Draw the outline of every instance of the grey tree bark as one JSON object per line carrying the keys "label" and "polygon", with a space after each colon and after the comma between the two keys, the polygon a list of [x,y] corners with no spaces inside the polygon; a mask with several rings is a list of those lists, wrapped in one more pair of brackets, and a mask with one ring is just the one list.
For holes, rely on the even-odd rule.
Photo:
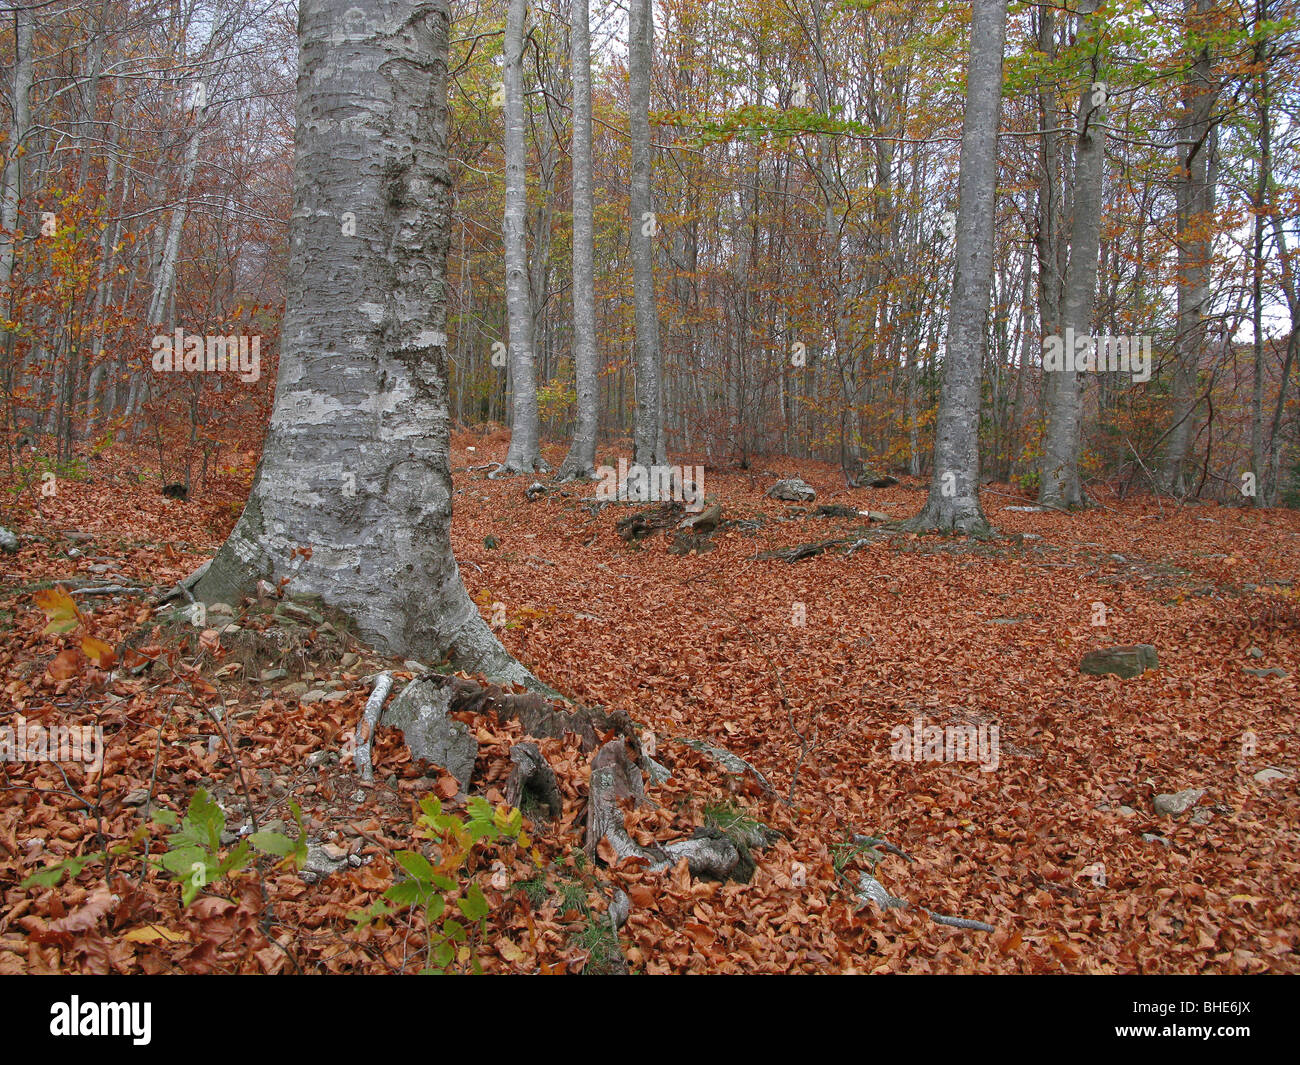
{"label": "grey tree bark", "polygon": [[[1062,324],[1066,337],[1091,336],[1099,253],[1102,212],[1106,106],[1104,86],[1096,89],[1100,56],[1094,50],[1078,105],[1078,131],[1075,143],[1070,248],[1062,302]],[[1044,449],[1037,502],[1054,507],[1072,507],[1084,504],[1078,469],[1081,446],[1081,374],[1069,368],[1053,373],[1054,383],[1046,397]],[[1096,0],[1084,0],[1081,37],[1101,44],[1090,14],[1097,8]]]}
{"label": "grey tree bark", "polygon": [[653,241],[657,223],[653,213],[651,188],[652,166],[649,116],[653,31],[652,0],[629,0],[629,85],[631,157],[630,180],[630,246],[633,273],[636,363],[635,463],[647,466],[666,463],[665,441],[660,436],[660,381],[661,365],[659,326],[653,274]]}
{"label": "grey tree bark", "polygon": [[588,0],[571,0],[570,44],[573,92],[572,173],[573,248],[572,253],[573,294],[573,339],[577,400],[577,418],[570,449],[559,471],[558,480],[587,479],[595,477],[595,458],[598,424],[597,403],[598,377],[594,291],[594,209],[592,187],[592,125],[589,7]]}
{"label": "grey tree bark", "polygon": [[[15,51],[12,81],[12,118],[5,150],[5,160],[0,180],[0,293],[9,316],[13,314],[14,303],[10,291],[16,255],[13,234],[18,228],[23,163],[20,151],[31,124],[30,95],[33,79],[32,35],[33,13],[23,8],[15,8],[13,15],[15,35]],[[12,394],[18,368],[15,364],[15,332],[6,329],[4,339],[3,382],[6,397]],[[5,449],[12,459],[9,449],[13,425],[5,424]],[[4,409],[6,421],[14,414],[11,404],[6,403]]]}
{"label": "grey tree bark", "polygon": [[935,436],[932,479],[927,501],[922,511],[904,525],[912,531],[940,531],[985,536],[991,531],[979,501],[979,423],[982,371],[986,346],[993,258],[995,184],[1006,24],[1007,0],[974,0],[960,159],[959,206],[956,227],[956,263]]}
{"label": "grey tree bark", "polygon": [[509,351],[512,385],[512,415],[511,440],[504,467],[497,472],[501,475],[548,469],[539,451],[539,419],[534,364],[535,360],[527,245],[527,191],[523,57],[527,0],[509,0],[506,17],[504,68],[505,205],[503,223]]}
{"label": "grey tree bark", "polygon": [[0,287],[7,288],[12,279],[15,257],[15,249],[12,234],[18,227],[20,180],[22,168],[22,154],[18,151],[30,127],[30,92],[33,80],[32,34],[34,14],[22,7],[13,9],[15,33],[15,55],[12,79],[12,118],[6,147],[3,173],[0,178]]}
{"label": "grey tree bark", "polygon": [[[1181,174],[1176,186],[1176,240],[1178,252],[1177,335],[1172,394],[1172,426],[1169,432],[1160,474],[1163,488],[1178,496],[1188,491],[1186,472],[1196,409],[1199,360],[1206,341],[1210,243],[1205,227],[1213,207],[1213,185],[1209,178],[1211,117],[1216,97],[1209,46],[1204,44],[1193,56],[1184,88],[1184,104],[1178,134]],[[1206,19],[1214,0],[1185,0],[1185,17],[1189,32],[1206,32]]]}
{"label": "grey tree bark", "polygon": [[451,495],[445,318],[451,180],[446,159],[449,0],[305,0],[300,9],[296,152],[286,312],[275,401],[262,457],[244,514],[194,591],[202,601],[232,601],[260,578],[315,595],[352,618],[360,635],[384,650],[436,663],[445,654],[461,665],[510,681],[537,683],[498,643],[467,595],[450,547]]}

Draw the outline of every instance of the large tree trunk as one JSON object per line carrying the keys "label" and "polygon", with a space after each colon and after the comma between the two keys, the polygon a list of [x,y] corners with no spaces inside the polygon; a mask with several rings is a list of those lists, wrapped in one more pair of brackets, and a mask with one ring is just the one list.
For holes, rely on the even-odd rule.
{"label": "large tree trunk", "polygon": [[[1100,243],[1106,117],[1104,88],[1094,89],[1100,59],[1094,50],[1078,105],[1078,132],[1075,144],[1070,250],[1063,295],[1062,324],[1065,332],[1061,340],[1091,336]],[[1084,502],[1078,468],[1081,446],[1081,375],[1073,367],[1075,352],[1064,351],[1067,361],[1064,367],[1053,374],[1054,384],[1047,394],[1045,437],[1038,496],[1039,504],[1057,507],[1081,506]],[[1097,7],[1094,0],[1086,8],[1081,38],[1099,43],[1089,13]]]}
{"label": "large tree trunk", "polygon": [[[15,36],[15,55],[12,79],[12,119],[4,148],[5,160],[0,178],[0,297],[9,317],[13,316],[15,304],[11,290],[16,253],[13,235],[18,228],[22,168],[22,149],[31,121],[29,95],[33,80],[32,34],[33,13],[23,8],[16,8],[13,13]],[[18,374],[15,356],[16,331],[6,328],[4,338],[3,384],[5,398],[5,424],[0,427],[4,432],[6,453],[12,466],[11,446],[15,415],[11,399]]]}
{"label": "large tree trunk", "polygon": [[575,365],[577,400],[577,419],[571,446],[559,472],[559,480],[594,477],[598,423],[597,410],[598,375],[594,294],[594,209],[592,187],[592,126],[589,10],[588,0],[571,0],[571,59],[573,91],[572,178],[573,245],[572,252],[573,290],[573,349]]}
{"label": "large tree trunk", "polygon": [[932,530],[982,535],[990,531],[979,500],[979,452],[978,429],[992,272],[997,144],[1000,111],[1007,0],[975,0],[973,15],[960,163],[959,208],[956,229],[956,264],[936,428],[932,480],[926,507],[905,525],[912,531]]}
{"label": "large tree trunk", "polygon": [[[232,600],[256,581],[289,579],[290,592],[314,593],[353,619],[360,634],[382,649],[435,662],[446,653],[463,666],[513,681],[533,679],[501,647],[466,595],[450,546],[451,497],[445,320],[450,178],[446,160],[448,0],[306,0],[301,7],[294,202],[286,310],[276,396],[261,462],[243,516],[195,590],[203,601]],[[346,235],[340,219],[352,213],[356,235]]]}
{"label": "large tree trunk", "polygon": [[[1180,496],[1187,493],[1186,467],[1197,405],[1198,370],[1207,332],[1206,303],[1209,297],[1209,261],[1211,246],[1207,226],[1213,206],[1213,185],[1209,178],[1211,115],[1216,97],[1208,44],[1194,54],[1184,87],[1184,107],[1178,135],[1181,172],[1176,189],[1176,236],[1178,260],[1177,331],[1172,397],[1172,426],[1168,435],[1161,474],[1164,489]],[[1185,0],[1187,31],[1205,34],[1210,30],[1206,20],[1213,0]]]}
{"label": "large tree trunk", "polygon": [[504,67],[505,203],[503,224],[510,365],[513,391],[511,441],[504,467],[499,473],[530,472],[547,468],[539,452],[539,420],[535,376],[534,336],[528,266],[525,118],[523,75],[523,54],[527,0],[509,0],[506,23]]}
{"label": "large tree trunk", "polygon": [[652,0],[629,0],[629,85],[631,157],[630,184],[630,233],[634,291],[636,374],[635,462],[645,466],[666,462],[665,443],[660,437],[660,378],[661,368],[659,326],[653,274],[653,244],[656,224],[652,209],[651,181],[652,163],[649,116],[653,29]]}

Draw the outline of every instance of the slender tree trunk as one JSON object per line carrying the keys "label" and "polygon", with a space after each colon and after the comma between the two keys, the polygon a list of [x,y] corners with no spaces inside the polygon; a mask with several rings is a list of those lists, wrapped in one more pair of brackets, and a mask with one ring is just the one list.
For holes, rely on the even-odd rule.
{"label": "slender tree trunk", "polygon": [[594,477],[598,422],[597,411],[598,374],[594,290],[594,209],[592,187],[592,128],[589,7],[588,0],[571,0],[571,59],[573,90],[572,176],[573,218],[573,344],[577,398],[577,420],[569,452],[560,469],[559,480]]}
{"label": "slender tree trunk", "polygon": [[[258,579],[287,583],[289,592],[312,593],[353,619],[360,635],[387,651],[436,662],[446,654],[465,667],[524,683],[533,680],[501,647],[468,598],[450,547],[451,497],[445,319],[450,187],[446,93],[449,14],[448,0],[305,0],[300,9],[296,154],[287,302],[274,408],[252,493],[238,524],[195,589],[199,599],[233,601]],[[340,220],[347,211],[355,215],[355,235],[345,235]]]}
{"label": "slender tree trunk", "polygon": [[498,473],[505,474],[547,469],[539,450],[539,423],[534,364],[535,360],[527,244],[527,192],[523,58],[527,0],[509,0],[506,23],[504,76],[505,176],[505,206],[503,224],[510,365],[512,382],[512,414],[511,441],[504,467]]}
{"label": "slender tree trunk", "polygon": [[979,500],[979,422],[982,370],[986,345],[993,258],[997,149],[1006,25],[1007,0],[974,0],[960,164],[959,207],[956,229],[956,265],[936,429],[932,478],[927,504],[906,526],[913,531],[933,530],[983,536],[991,532]]}
{"label": "slender tree trunk", "polygon": [[[1055,383],[1048,393],[1044,449],[1038,496],[1039,504],[1057,507],[1081,506],[1084,501],[1078,468],[1081,446],[1081,375],[1075,367],[1075,358],[1085,353],[1078,343],[1091,336],[1100,243],[1105,137],[1105,89],[1096,83],[1099,57],[1094,51],[1079,99],[1077,136],[1075,143],[1070,250],[1064,288],[1062,318],[1065,336],[1054,338],[1062,347],[1063,365],[1052,374]],[[1097,4],[1086,4],[1081,39],[1093,41],[1099,40],[1088,16]],[[1063,350],[1072,339],[1074,350]],[[1094,357],[1105,358],[1105,352],[1094,352]],[[1044,375],[1050,372],[1045,362]]]}
{"label": "slender tree trunk", "polygon": [[629,0],[629,85],[631,157],[630,186],[630,234],[634,292],[636,387],[635,462],[646,467],[665,461],[664,444],[660,437],[660,381],[661,365],[659,326],[653,274],[654,238],[657,226],[652,204],[652,161],[649,117],[653,30],[652,0]]}
{"label": "slender tree trunk", "polygon": [[[1211,249],[1208,229],[1213,203],[1213,187],[1209,177],[1211,115],[1216,97],[1209,46],[1203,44],[1193,57],[1184,88],[1184,106],[1179,130],[1180,178],[1176,187],[1176,238],[1178,253],[1177,334],[1172,396],[1173,424],[1167,438],[1161,477],[1164,488],[1176,495],[1185,495],[1188,489],[1186,471],[1197,404],[1198,370],[1207,335],[1206,303],[1209,296],[1209,260]],[[1187,29],[1191,33],[1209,32],[1206,22],[1214,0],[1185,0]]]}

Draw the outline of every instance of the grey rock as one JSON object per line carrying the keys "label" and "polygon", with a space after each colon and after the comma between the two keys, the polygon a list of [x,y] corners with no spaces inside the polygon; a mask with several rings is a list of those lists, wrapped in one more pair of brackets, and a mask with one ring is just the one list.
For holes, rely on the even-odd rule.
{"label": "grey rock", "polygon": [[132,790],[122,800],[123,804],[129,806],[140,806],[144,804],[149,800],[150,792],[148,788],[141,787]]}
{"label": "grey rock", "polygon": [[1253,645],[1245,652],[1251,657],[1257,659],[1263,658],[1266,654],[1259,648]]}
{"label": "grey rock", "polygon": [[1271,677],[1286,678],[1289,673],[1279,667],[1272,667],[1260,669],[1246,667],[1244,671],[1256,677],[1265,678]]}
{"label": "grey rock", "polygon": [[1205,793],[1205,789],[1186,789],[1176,793],[1163,793],[1156,796],[1154,802],[1155,813],[1159,816],[1176,816],[1183,813],[1195,805]]}
{"label": "grey rock", "polygon": [[465,725],[449,717],[450,694],[433,680],[417,680],[408,684],[399,696],[391,702],[380,718],[381,723],[401,730],[412,754],[445,769],[455,777],[465,790],[472,774],[478,749],[477,740]]}
{"label": "grey rock", "polygon": [[268,683],[287,678],[288,676],[288,670],[281,668],[269,668],[261,671],[260,676],[262,682]]}
{"label": "grey rock", "polygon": [[1263,784],[1268,784],[1289,779],[1290,774],[1273,766],[1270,766],[1254,774],[1253,779],[1257,782]]}
{"label": "grey rock", "polygon": [[1114,674],[1126,679],[1136,677],[1148,669],[1158,668],[1158,659],[1156,649],[1152,644],[1138,644],[1099,649],[1086,653],[1081,662],[1079,668],[1082,673],[1093,675]]}
{"label": "grey rock", "polygon": [[19,540],[16,534],[4,527],[0,527],[0,549],[6,553],[16,553],[19,548]]}
{"label": "grey rock", "polygon": [[1166,847],[1170,845],[1169,840],[1162,836],[1154,833],[1143,833],[1141,838],[1147,842],[1157,842]]}
{"label": "grey rock", "polygon": [[299,873],[300,878],[310,883],[326,878],[347,865],[347,855],[345,851],[339,858],[332,857],[330,853],[336,853],[342,849],[328,843],[324,846],[309,844],[307,850],[307,859]]}
{"label": "grey rock", "polygon": [[776,482],[766,493],[768,497],[791,502],[813,502],[817,496],[815,490],[800,478],[785,478]]}

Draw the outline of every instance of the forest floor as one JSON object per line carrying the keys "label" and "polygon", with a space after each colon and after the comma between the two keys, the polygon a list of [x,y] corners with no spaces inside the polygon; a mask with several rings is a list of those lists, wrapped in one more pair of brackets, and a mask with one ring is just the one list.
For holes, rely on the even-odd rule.
{"label": "forest floor", "polygon": [[[860,518],[815,518],[820,503],[911,517],[925,500],[921,484],[851,491],[831,465],[769,457],[742,471],[706,469],[706,488],[741,525],[719,529],[708,554],[671,555],[663,534],[629,545],[614,530],[626,507],[588,508],[594,485],[557,486],[528,503],[525,478],[486,480],[481,465],[504,457],[508,437],[501,431],[453,436],[454,548],[468,589],[509,650],[549,685],[581,703],[624,711],[653,735],[654,757],[673,773],[627,821],[641,844],[756,821],[780,832],[746,883],[693,880],[683,865],[659,875],[632,861],[611,869],[582,855],[588,760],[573,737],[541,744],[562,782],[563,816],[533,828],[534,853],[495,845],[475,872],[492,911],[474,950],[486,971],[576,972],[616,966],[619,948],[635,972],[1300,972],[1296,885],[1300,880],[1300,513],[1106,496],[1084,514],[1022,511],[1032,501],[994,484],[982,498],[999,536],[983,543],[905,534]],[[211,555],[237,517],[253,473],[251,452],[220,468],[188,503],[163,498],[146,456],[118,445],[88,463],[89,479],[6,495],[0,522],[24,537],[17,555],[0,555],[0,723],[97,724],[107,740],[102,771],[56,762],[0,761],[0,972],[410,972],[426,964],[422,922],[395,917],[359,928],[349,915],[371,904],[400,875],[393,854],[414,845],[415,802],[436,794],[456,809],[456,783],[413,762],[396,732],[380,728],[371,788],[339,757],[381,668],[404,680],[416,667],[372,652],[339,626],[271,602],[234,605],[241,627],[262,642],[243,655],[211,631],[161,623],[150,598]],[[301,805],[307,837],[347,864],[315,883],[266,860],[211,884],[186,908],[174,877],[146,862],[168,833],[146,817],[156,807],[182,814],[200,785],[221,800],[235,829],[249,807],[295,834],[289,799]],[[895,729],[974,725],[996,758],[918,761],[898,757]],[[520,725],[479,717],[473,791],[500,803]],[[1094,647],[1152,643],[1160,665],[1131,680],[1081,674],[1080,658]],[[74,594],[83,619],[77,632],[46,633],[52,602],[38,593],[55,579]],[[804,477],[819,495],[807,508],[764,497],[777,475]],[[790,563],[757,554],[833,538],[869,543]],[[602,914],[613,886],[628,891],[632,910],[615,949]],[[726,748],[763,774],[730,774],[681,738]],[[863,872],[910,905],[882,910],[855,897]],[[54,886],[19,886],[45,866],[90,856]],[[1158,816],[1156,795],[1204,789],[1186,813]],[[994,932],[947,928],[922,911],[988,922]],[[97,668],[80,647],[88,634],[115,649]],[[85,595],[86,581],[142,587],[138,594]]]}

